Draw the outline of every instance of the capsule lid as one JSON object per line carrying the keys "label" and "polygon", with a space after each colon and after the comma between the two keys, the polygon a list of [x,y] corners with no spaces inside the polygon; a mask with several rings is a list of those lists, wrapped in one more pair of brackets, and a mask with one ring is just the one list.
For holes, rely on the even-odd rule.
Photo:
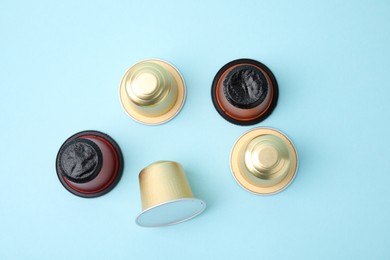
{"label": "capsule lid", "polygon": [[136,219],[136,223],[141,226],[146,227],[159,227],[172,225],[180,223],[195,217],[203,212],[206,207],[205,202],[199,199],[193,198],[184,198],[165,202],[147,209],[141,212]]}

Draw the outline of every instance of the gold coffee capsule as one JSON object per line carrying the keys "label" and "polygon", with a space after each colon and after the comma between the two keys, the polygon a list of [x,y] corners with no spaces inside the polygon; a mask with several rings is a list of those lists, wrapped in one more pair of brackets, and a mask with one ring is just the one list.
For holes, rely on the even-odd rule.
{"label": "gold coffee capsule", "polygon": [[142,211],[136,219],[136,223],[141,226],[148,227],[156,227],[176,224],[190,219],[200,214],[205,209],[206,205],[204,201],[194,198],[182,166],[178,163],[171,161],[160,161],[152,164],[143,169],[139,175],[139,180],[142,205]]}
{"label": "gold coffee capsule", "polygon": [[129,116],[141,123],[153,125],[163,123],[173,118],[180,110],[184,104],[185,96],[185,85],[184,80],[177,69],[173,65],[161,60],[145,60],[136,64],[129,68],[123,77],[120,86],[120,98],[122,106]]}
{"label": "gold coffee capsule", "polygon": [[298,158],[296,150],[291,140],[284,134],[274,129],[266,128],[256,128],[246,133],[239,138],[232,149],[230,161],[232,173],[237,182],[244,188],[249,191],[258,194],[267,195],[279,192],[286,188],[292,181],[296,175],[298,163]]}

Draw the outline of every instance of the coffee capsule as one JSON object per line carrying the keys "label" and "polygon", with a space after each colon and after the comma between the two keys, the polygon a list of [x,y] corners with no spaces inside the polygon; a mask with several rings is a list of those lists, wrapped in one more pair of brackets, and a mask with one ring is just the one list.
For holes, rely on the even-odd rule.
{"label": "coffee capsule", "polygon": [[268,128],[256,128],[246,133],[239,138],[232,149],[230,160],[231,170],[236,181],[245,189],[256,194],[267,195],[279,192],[286,188],[292,181],[296,175],[298,164],[298,156],[295,148],[291,140],[284,134],[277,130]]}
{"label": "coffee capsule", "polygon": [[277,104],[278,96],[278,87],[276,79],[270,69],[263,64],[257,61],[249,59],[239,59],[230,62],[225,65],[219,70],[214,79],[212,85],[212,99],[214,106],[220,115],[229,122],[239,125],[252,125],[261,122],[271,114]]}
{"label": "coffee capsule", "polygon": [[56,160],[56,169],[58,178],[64,187],[70,192],[78,196],[88,198],[97,197],[105,194],[114,188],[119,181],[121,177],[123,169],[123,159],[121,151],[118,145],[112,138],[105,134],[97,131],[82,131],[72,136],[65,141],[59,150]]}
{"label": "coffee capsule", "polygon": [[123,77],[120,86],[120,98],[122,106],[129,116],[141,123],[152,125],[161,124],[175,117],[182,107],[185,100],[185,83],[183,78],[177,69],[173,65],[161,60],[145,60],[136,64],[129,68]]}
{"label": "coffee capsule", "polygon": [[182,166],[179,163],[171,161],[160,161],[152,164],[143,169],[139,175],[139,180],[142,204],[142,211],[136,219],[136,223],[141,226],[148,227],[156,227],[172,225],[188,220],[202,213],[206,206],[205,202],[194,197]]}

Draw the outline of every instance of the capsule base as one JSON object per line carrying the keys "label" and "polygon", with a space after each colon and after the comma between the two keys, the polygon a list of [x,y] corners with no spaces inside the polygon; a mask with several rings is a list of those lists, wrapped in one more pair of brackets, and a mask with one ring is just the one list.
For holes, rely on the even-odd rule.
{"label": "capsule base", "polygon": [[177,68],[170,64],[164,61],[160,60],[144,60],[153,63],[160,65],[172,75],[173,80],[175,80],[177,87],[177,98],[175,104],[167,112],[162,115],[158,116],[147,116],[141,113],[132,105],[131,101],[128,97],[126,91],[126,83],[127,71],[121,82],[119,93],[122,106],[127,114],[132,118],[140,123],[151,125],[156,125],[164,123],[172,119],[176,116],[183,106],[185,101],[186,93],[185,83],[183,78]]}
{"label": "capsule base", "polygon": [[[230,158],[230,165],[233,176],[239,185],[248,191],[258,195],[269,195],[277,193],[285,189],[293,180],[296,174],[298,167],[298,155],[292,141],[285,135],[275,129],[267,128],[257,128],[247,132],[239,138],[233,147]],[[248,164],[244,155],[248,155],[248,149],[250,142],[258,137],[272,135],[283,141],[288,151],[289,157],[284,160],[288,160],[288,169],[280,168],[284,171],[283,178],[276,178],[267,180],[267,178],[261,178],[254,173],[250,166],[248,169]],[[271,161],[270,159],[267,163]]]}

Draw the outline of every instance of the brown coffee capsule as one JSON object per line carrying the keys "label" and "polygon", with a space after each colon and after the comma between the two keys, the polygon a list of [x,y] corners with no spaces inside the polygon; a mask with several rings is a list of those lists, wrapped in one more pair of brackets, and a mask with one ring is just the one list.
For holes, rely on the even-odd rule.
{"label": "brown coffee capsule", "polygon": [[245,189],[256,194],[265,195],[273,194],[281,191],[287,187],[292,181],[296,174],[298,166],[298,156],[295,148],[291,140],[284,134],[277,130],[269,128],[257,128],[247,132],[238,139],[233,148],[231,153],[230,162],[231,170],[236,181]]}
{"label": "brown coffee capsule", "polygon": [[58,178],[64,187],[70,192],[78,196],[88,198],[97,197],[105,194],[114,188],[119,181],[121,177],[123,169],[123,159],[121,151],[118,145],[112,138],[105,134],[97,131],[82,131],[72,136],[66,140],[59,150],[56,161],[56,169]]}
{"label": "brown coffee capsule", "polygon": [[277,103],[278,97],[278,87],[276,79],[270,69],[263,64],[255,60],[247,59],[239,59],[228,63],[219,70],[214,79],[212,85],[212,100],[215,107],[219,114],[229,122],[239,125],[252,125],[261,122],[271,114]]}

